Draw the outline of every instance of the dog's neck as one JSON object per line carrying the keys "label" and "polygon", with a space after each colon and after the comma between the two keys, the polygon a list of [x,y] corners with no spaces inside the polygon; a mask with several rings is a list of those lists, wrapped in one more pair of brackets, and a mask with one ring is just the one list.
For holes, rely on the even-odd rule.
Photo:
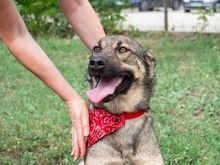
{"label": "dog's neck", "polygon": [[108,113],[104,110],[100,109],[93,109],[91,110],[90,111],[90,134],[88,138],[88,146],[90,146],[92,145],[100,139],[109,134],[117,130],[125,125],[125,121],[128,120],[140,117],[145,113],[148,113],[149,110],[138,110],[134,112],[125,112],[118,114],[112,114]]}
{"label": "dog's neck", "polygon": [[136,118],[141,116],[145,113],[148,113],[149,111],[149,109],[143,110],[137,110],[133,112],[124,112],[116,114],[109,113],[104,110],[105,109],[99,108],[93,108],[91,109],[90,110],[90,114],[93,112],[101,111],[105,113],[105,114],[109,114],[115,116],[124,116],[125,120],[128,120]]}

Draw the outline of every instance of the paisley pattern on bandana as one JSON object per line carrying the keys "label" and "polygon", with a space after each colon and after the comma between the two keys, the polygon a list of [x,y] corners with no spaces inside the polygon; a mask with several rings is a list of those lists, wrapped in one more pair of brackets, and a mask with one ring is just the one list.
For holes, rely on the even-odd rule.
{"label": "paisley pattern on bandana", "polygon": [[117,130],[125,125],[125,118],[123,114],[115,114],[117,115],[110,114],[103,110],[100,109],[90,110],[90,133],[88,139],[88,146],[90,146],[92,145],[100,139],[109,134]]}
{"label": "paisley pattern on bandana", "polygon": [[138,110],[134,112],[126,112],[118,114],[110,114],[105,111],[101,109],[94,109],[90,111],[90,133],[88,137],[88,145],[89,147],[105,136],[117,130],[125,125],[125,121],[128,120],[136,118],[143,115],[143,114],[148,112],[148,110]]}

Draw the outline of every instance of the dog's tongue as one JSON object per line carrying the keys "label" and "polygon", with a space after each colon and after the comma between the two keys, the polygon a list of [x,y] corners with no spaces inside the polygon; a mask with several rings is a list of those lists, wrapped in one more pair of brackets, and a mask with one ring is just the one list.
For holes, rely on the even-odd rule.
{"label": "dog's tongue", "polygon": [[101,78],[96,88],[95,88],[91,90],[87,91],[87,95],[89,99],[92,103],[100,103],[104,98],[110,94],[113,94],[116,88],[119,78],[119,77],[110,78],[102,77]]}

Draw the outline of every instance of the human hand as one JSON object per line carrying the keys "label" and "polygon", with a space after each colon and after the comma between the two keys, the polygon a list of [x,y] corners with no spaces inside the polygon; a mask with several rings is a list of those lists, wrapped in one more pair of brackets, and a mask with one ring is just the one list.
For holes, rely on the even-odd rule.
{"label": "human hand", "polygon": [[89,114],[88,109],[86,103],[83,99],[79,97],[80,98],[70,100],[66,102],[67,105],[69,110],[72,123],[72,146],[73,146],[71,154],[74,158],[76,161],[80,156],[84,156],[86,152],[85,136],[88,136],[89,134]]}

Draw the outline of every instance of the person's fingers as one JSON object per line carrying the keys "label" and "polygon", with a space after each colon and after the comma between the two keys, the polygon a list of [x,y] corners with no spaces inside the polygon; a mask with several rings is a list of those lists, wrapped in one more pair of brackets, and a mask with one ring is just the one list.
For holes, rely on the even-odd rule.
{"label": "person's fingers", "polygon": [[73,148],[71,156],[72,155],[73,155],[76,161],[79,157],[80,156],[84,156],[86,152],[86,147],[85,138],[83,134],[83,129],[81,124],[81,127],[79,123],[74,123],[75,127],[72,128],[72,144]]}
{"label": "person's fingers", "polygon": [[81,140],[83,141],[78,141],[78,143],[80,150],[80,156],[83,156],[81,157],[85,156],[86,152],[86,145],[85,140]]}
{"label": "person's fingers", "polygon": [[[81,156],[84,156],[86,152],[86,149],[85,136],[88,136],[89,134],[90,127],[89,122],[89,112],[87,108],[87,106],[85,110],[85,108],[81,110],[83,111],[82,112],[81,116],[82,114],[81,120],[82,118],[81,123],[82,121],[81,126],[83,127],[79,127],[75,129],[77,129],[77,134],[80,150]],[[82,128],[82,131],[81,129]],[[84,134],[81,134],[82,133]]]}
{"label": "person's fingers", "polygon": [[86,152],[86,148],[85,137],[83,136],[88,136],[89,134],[89,127],[90,129],[89,122],[89,112],[85,101],[81,99],[80,101],[73,100],[68,102],[67,103],[69,109],[72,122],[72,146],[73,146],[71,154],[75,159],[76,161],[80,156],[84,156]]}
{"label": "person's fingers", "polygon": [[[78,147],[80,148],[78,148],[77,149],[79,149],[80,152],[80,156],[84,156],[86,151],[85,137],[84,137],[83,133],[83,129],[82,124],[80,127],[78,123],[77,125],[76,123],[77,127],[75,127],[77,135],[77,137],[74,136],[74,139],[77,138],[77,142],[74,141],[74,143],[78,143]],[[76,147],[74,150],[75,150],[76,153],[76,151]]]}
{"label": "person's fingers", "polygon": [[74,155],[73,155],[75,160],[78,160],[80,156],[80,152],[78,142],[75,142],[73,145]]}
{"label": "person's fingers", "polygon": [[88,136],[89,134],[90,129],[89,118],[89,111],[88,110],[84,110],[82,118],[83,133],[84,136]]}
{"label": "person's fingers", "polygon": [[75,153],[74,146],[74,142],[78,141],[77,140],[76,131],[74,127],[72,126],[71,132],[72,138],[72,143],[71,141],[72,149],[71,154],[73,157]]}
{"label": "person's fingers", "polygon": [[77,133],[75,128],[73,126],[72,129],[72,150],[71,155],[75,157],[74,158],[76,161],[78,159],[80,154],[78,142],[77,137]]}

